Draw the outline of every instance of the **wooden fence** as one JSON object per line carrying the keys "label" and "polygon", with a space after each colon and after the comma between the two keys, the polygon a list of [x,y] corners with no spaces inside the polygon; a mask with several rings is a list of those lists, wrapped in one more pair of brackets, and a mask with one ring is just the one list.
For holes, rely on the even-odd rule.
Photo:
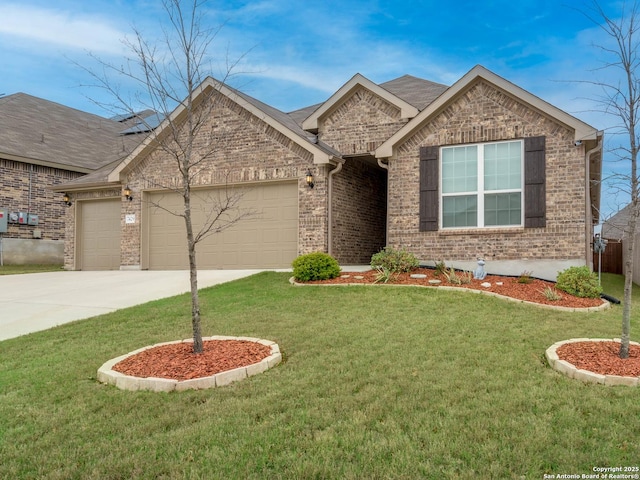
{"label": "wooden fence", "polygon": [[[601,272],[606,273],[623,274],[623,258],[622,251],[623,253],[622,243],[614,240],[608,240],[608,243],[605,249],[601,256],[602,261]],[[593,268],[596,273],[598,271],[599,261],[599,254],[595,253],[593,255]]]}

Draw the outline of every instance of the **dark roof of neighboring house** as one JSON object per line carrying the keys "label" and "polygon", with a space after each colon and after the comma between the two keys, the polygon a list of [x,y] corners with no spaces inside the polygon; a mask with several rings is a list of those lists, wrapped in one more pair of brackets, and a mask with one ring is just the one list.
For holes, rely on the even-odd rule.
{"label": "dark roof of neighboring house", "polygon": [[123,158],[143,139],[139,135],[119,135],[128,125],[119,122],[81,111],[23,93],[17,93],[0,98],[0,157],[23,162],[51,166],[77,172],[91,172],[109,163]]}
{"label": "dark roof of neighboring house", "polygon": [[[628,224],[631,211],[631,205],[629,204],[620,210],[610,218],[603,222],[601,233],[602,238],[613,240],[622,240],[625,236],[625,230]],[[640,231],[640,225],[636,228],[636,232]]]}

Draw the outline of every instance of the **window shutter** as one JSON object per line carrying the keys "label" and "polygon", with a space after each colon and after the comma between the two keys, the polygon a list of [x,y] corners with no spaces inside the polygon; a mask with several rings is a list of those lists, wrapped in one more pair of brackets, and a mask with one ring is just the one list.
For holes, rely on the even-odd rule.
{"label": "window shutter", "polygon": [[528,137],[524,139],[524,160],[525,186],[524,190],[525,208],[525,228],[546,227],[546,191],[545,184],[546,180],[545,163],[545,136],[540,137]]}
{"label": "window shutter", "polygon": [[438,167],[438,163],[439,146],[420,147],[420,194],[419,215],[420,223],[419,227],[420,231],[438,231],[439,204],[438,191],[439,176]]}

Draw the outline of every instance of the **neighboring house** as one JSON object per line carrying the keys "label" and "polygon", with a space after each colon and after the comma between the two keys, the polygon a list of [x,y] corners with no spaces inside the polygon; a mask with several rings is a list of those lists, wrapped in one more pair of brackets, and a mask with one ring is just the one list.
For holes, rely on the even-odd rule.
{"label": "neighboring house", "polygon": [[66,206],[60,193],[55,193],[51,187],[71,181],[93,171],[107,163],[117,161],[127,155],[139,140],[119,134],[126,128],[131,128],[130,124],[107,119],[22,93],[0,97],[0,209],[8,220],[6,232],[1,233],[3,261],[8,264],[37,263],[63,263]]}
{"label": "neighboring house", "polygon": [[[287,268],[298,254],[324,250],[336,257],[341,264],[368,264],[372,255],[386,245],[408,249],[426,263],[444,260],[448,265],[474,269],[477,257],[485,257],[488,272],[518,275],[526,270],[537,276],[554,279],[558,271],[572,265],[591,265],[593,225],[597,223],[600,194],[602,133],[478,65],[451,87],[408,76],[377,85],[358,73],[324,103],[286,114],[210,78],[201,85],[195,97],[217,91],[208,135],[224,134],[224,142],[194,180],[204,198],[214,194],[227,184],[246,189],[245,206],[261,212],[259,216],[209,238],[198,245],[199,268]],[[125,160],[56,188],[71,194],[73,205],[68,209],[65,263],[67,269],[187,269],[186,242],[182,220],[153,205],[179,208],[181,197],[155,186],[179,178],[172,162],[147,139]],[[130,187],[132,200],[123,197],[123,188]],[[306,182],[307,173],[313,176],[313,189]],[[105,221],[100,225],[93,220],[97,215]]]}

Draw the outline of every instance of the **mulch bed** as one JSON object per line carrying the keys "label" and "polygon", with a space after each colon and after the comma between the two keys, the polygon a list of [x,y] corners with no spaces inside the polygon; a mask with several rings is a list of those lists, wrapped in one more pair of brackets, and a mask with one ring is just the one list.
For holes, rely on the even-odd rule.
{"label": "mulch bed", "polygon": [[[451,286],[491,292],[520,300],[541,304],[573,308],[601,307],[605,301],[599,298],[592,299],[576,297],[555,289],[555,283],[543,280],[532,278],[530,283],[519,283],[518,278],[493,275],[487,275],[484,280],[471,279],[471,283],[458,285],[448,283],[443,275],[437,275],[435,269],[419,268],[411,272],[394,275],[387,284],[396,285],[416,285],[436,287],[441,286]],[[376,283],[377,271],[371,270],[364,272],[342,272],[340,277],[328,280],[305,282],[309,284],[372,284]],[[556,301],[547,299],[543,293],[546,287],[554,289],[562,298]],[[411,278],[411,274],[424,274],[426,278],[419,279]],[[438,285],[429,284],[429,280],[439,280],[443,282]],[[491,287],[483,287],[481,283],[490,283]]]}
{"label": "mulch bed", "polygon": [[577,368],[604,375],[612,375],[636,377],[640,377],[640,346],[634,345],[630,345],[629,358],[623,359],[619,358],[620,343],[612,341],[610,342],[603,342],[585,341],[564,344],[555,351],[560,359],[569,362]]}
{"label": "mulch bed", "polygon": [[111,368],[123,374],[142,378],[151,377],[171,379],[179,381],[211,376],[221,372],[247,366],[258,362],[271,355],[271,347],[254,342],[238,340],[208,340],[203,342],[204,350],[201,354],[193,354],[193,343],[187,342],[163,345],[151,348],[137,354],[128,357]]}

